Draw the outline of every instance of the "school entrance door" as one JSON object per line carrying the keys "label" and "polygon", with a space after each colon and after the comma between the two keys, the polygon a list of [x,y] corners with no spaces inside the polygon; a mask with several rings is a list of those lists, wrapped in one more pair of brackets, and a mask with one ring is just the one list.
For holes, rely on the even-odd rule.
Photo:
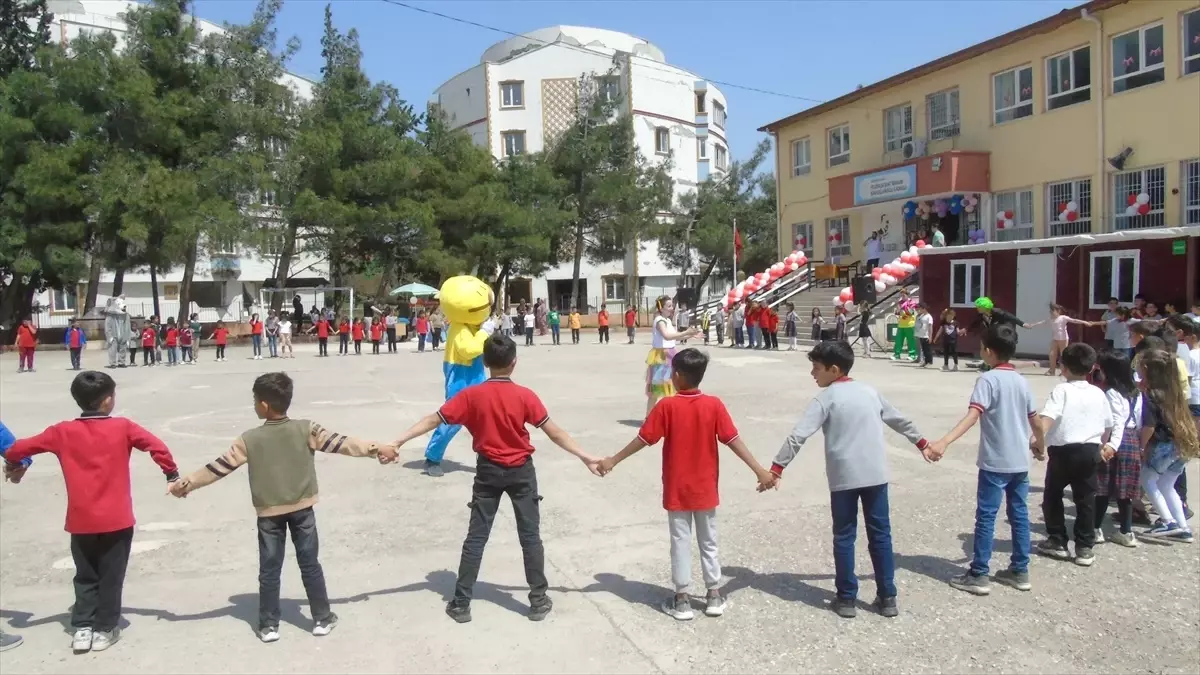
{"label": "school entrance door", "polygon": [[[1016,315],[1026,322],[1031,323],[1044,319],[1049,315],[1049,303],[1056,302],[1055,289],[1055,269],[1056,257],[1053,253],[1043,254],[1019,255],[1017,261]],[[1018,352],[1023,355],[1048,355],[1051,343],[1051,330],[1048,323],[1028,330],[1018,328],[1019,343]]]}

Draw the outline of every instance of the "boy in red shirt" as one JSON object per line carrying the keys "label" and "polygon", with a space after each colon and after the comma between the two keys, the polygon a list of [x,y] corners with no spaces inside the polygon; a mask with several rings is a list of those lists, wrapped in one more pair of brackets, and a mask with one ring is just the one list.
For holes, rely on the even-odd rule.
{"label": "boy in red shirt", "polygon": [[601,476],[611,472],[615,466],[640,450],[664,440],[663,461],[663,506],[667,510],[671,537],[672,575],[676,594],[661,605],[664,612],[677,620],[693,619],[690,597],[687,592],[691,578],[691,538],[694,521],[701,556],[702,570],[707,589],[705,614],[714,617],[723,615],[725,602],[718,589],[721,579],[721,570],[717,556],[716,508],[719,503],[718,487],[719,459],[717,441],[729,447],[757,476],[760,491],[774,484],[772,474],[758,463],[742,441],[722,401],[716,397],[702,394],[698,388],[707,368],[708,356],[694,348],[687,348],[675,355],[672,361],[672,380],[678,395],[659,400],[634,439],[616,455],[601,460],[599,466]]}
{"label": "boy in red shirt", "polygon": [[19,352],[19,367],[18,374],[27,371],[34,372],[34,356],[37,344],[37,329],[29,318],[23,320],[17,330],[15,343]]}
{"label": "boy in red shirt", "polygon": [[324,316],[320,316],[314,324],[307,332],[310,333],[317,332],[319,347],[318,357],[328,357],[328,341],[330,330],[330,323]]}
{"label": "boy in red shirt", "polygon": [[378,321],[372,322],[370,329],[370,336],[372,344],[373,354],[380,354],[380,344],[382,340],[384,331],[384,323],[382,319]]}
{"label": "boy in red shirt", "polygon": [[141,335],[143,354],[143,366],[152,366],[156,364],[155,351],[157,336],[157,332],[152,323],[147,321],[142,330]]}
{"label": "boy in red shirt", "polygon": [[118,641],[122,590],[132,542],[135,521],[133,511],[129,462],[132,448],[149,452],[170,482],[178,479],[177,467],[167,447],[158,438],[127,418],[109,416],[115,404],[115,381],[106,373],[84,370],[71,383],[71,395],[82,410],[78,418],[53,425],[39,435],[16,441],[4,454],[6,478],[18,483],[27,468],[20,463],[38,453],[55,453],[62,468],[67,494],[66,532],[70,533],[72,556],[76,565],[74,605],[70,622],[74,631],[72,647],[75,652],[103,651]]}
{"label": "boy in red shirt", "polygon": [[766,311],[765,321],[767,326],[766,331],[766,336],[768,339],[764,348],[768,348],[778,350],[778,327],[779,319],[778,312],[773,308],[768,308]]}
{"label": "boy in red shirt", "polygon": [[216,356],[215,361],[222,362],[226,361],[225,354],[228,337],[228,330],[222,321],[218,321],[210,338],[213,340],[216,347]]}
{"label": "boy in red shirt", "polygon": [[747,330],[748,342],[747,348],[752,349],[760,347],[762,338],[761,339],[760,320],[762,310],[756,302],[751,302],[745,314],[745,321]]}
{"label": "boy in red shirt", "polygon": [[584,452],[569,435],[551,420],[543,404],[534,392],[512,382],[511,376],[516,364],[517,346],[511,338],[497,332],[486,340],[482,357],[491,377],[483,383],[466,388],[443,405],[438,412],[425,417],[403,434],[394,444],[397,448],[443,424],[464,425],[471,434],[478,458],[471,502],[471,519],[462,552],[454,595],[445,612],[458,623],[471,621],[470,605],[483,554],[502,495],[509,494],[524,559],[525,574],[530,587],[530,621],[541,621],[551,611],[553,604],[546,594],[548,585],[544,569],[544,550],[540,534],[540,499],[527,424],[542,429],[553,443],[584,462],[591,471],[598,476],[598,460]]}
{"label": "boy in red shirt", "polygon": [[352,338],[354,342],[355,355],[361,355],[361,344],[365,336],[365,331],[363,323],[361,319],[355,319],[352,328]]}
{"label": "boy in red shirt", "polygon": [[195,364],[193,348],[194,332],[189,324],[181,324],[178,334],[178,341],[181,354],[181,362],[187,364]]}
{"label": "boy in red shirt", "polygon": [[169,318],[167,324],[165,342],[168,360],[168,366],[173,366],[178,365],[178,349],[179,331],[174,318]]}
{"label": "boy in red shirt", "polygon": [[599,311],[597,319],[598,327],[598,333],[599,343],[606,344],[609,342],[609,314],[606,308],[602,306]]}
{"label": "boy in red shirt", "polygon": [[635,308],[631,307],[626,310],[624,317],[624,322],[627,332],[628,344],[634,344],[636,329],[636,313]]}
{"label": "boy in red shirt", "polygon": [[81,370],[81,352],[87,341],[85,332],[79,327],[75,318],[71,318],[69,327],[64,335],[64,344],[68,347],[73,370]]}
{"label": "boy in red shirt", "polygon": [[339,343],[339,355],[348,355],[349,351],[349,342],[351,327],[349,320],[344,316],[340,320],[338,325]]}

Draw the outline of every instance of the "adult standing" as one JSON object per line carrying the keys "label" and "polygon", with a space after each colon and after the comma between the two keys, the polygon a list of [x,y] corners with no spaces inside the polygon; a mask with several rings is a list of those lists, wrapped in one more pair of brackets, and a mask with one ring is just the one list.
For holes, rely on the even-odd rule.
{"label": "adult standing", "polygon": [[879,266],[881,255],[881,249],[880,232],[876,229],[871,235],[865,243],[866,251],[866,259],[868,273]]}
{"label": "adult standing", "polygon": [[432,343],[431,347],[433,351],[437,352],[443,336],[443,330],[445,326],[445,316],[442,312],[439,305],[429,314],[430,331]]}
{"label": "adult standing", "polygon": [[545,335],[547,330],[548,322],[549,309],[546,302],[540,298],[536,300],[534,312],[537,326],[539,331],[539,335]]}
{"label": "adult standing", "polygon": [[270,358],[278,358],[279,320],[275,313],[272,309],[269,313],[265,323],[264,330],[268,344],[268,351]]}
{"label": "adult standing", "polygon": [[739,303],[735,308],[731,316],[731,323],[733,331],[730,347],[743,347],[745,343],[745,306]]}
{"label": "adult standing", "polygon": [[370,334],[371,325],[374,320],[378,310],[372,299],[369,298],[364,301],[363,310],[363,326],[365,336]]}
{"label": "adult standing", "polygon": [[396,327],[397,323],[396,310],[390,307],[385,309],[383,317],[387,335],[388,353],[397,353],[397,342]]}
{"label": "adult standing", "polygon": [[295,329],[298,330],[302,329],[303,325],[304,312],[301,298],[299,294],[295,294],[292,301],[293,310],[292,315],[292,322]]}
{"label": "adult standing", "polygon": [[935,222],[932,226],[932,247],[945,247],[946,245],[945,234],[940,230],[940,226]]}
{"label": "adult standing", "polygon": [[712,317],[712,322],[715,323],[717,339],[718,345],[723,345],[727,316],[725,309],[720,306],[718,306]]}
{"label": "adult standing", "polygon": [[109,359],[108,368],[125,368],[124,355],[132,336],[132,329],[125,302],[125,298],[123,294],[107,301],[104,311],[105,317],[105,336]]}

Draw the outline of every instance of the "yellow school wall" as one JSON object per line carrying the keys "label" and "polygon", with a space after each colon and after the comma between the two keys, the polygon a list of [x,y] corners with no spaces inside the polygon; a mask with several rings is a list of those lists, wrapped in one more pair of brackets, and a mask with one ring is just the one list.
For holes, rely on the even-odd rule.
{"label": "yellow school wall", "polygon": [[[779,209],[779,242],[781,256],[792,250],[792,225],[808,221],[813,222],[813,258],[827,259],[826,218],[849,216],[851,260],[864,260],[865,233],[860,210],[831,211],[828,203],[828,178],[861,172],[904,161],[899,152],[884,152],[884,110],[910,102],[913,108],[913,134],[919,138],[928,138],[926,96],[955,86],[959,89],[960,135],[927,143],[929,156],[954,149],[990,152],[991,192],[1032,189],[1034,201],[1034,237],[1045,237],[1047,214],[1045,187],[1050,182],[1091,177],[1093,200],[1093,232],[1111,231],[1111,168],[1101,176],[1097,148],[1097,105],[1102,86],[1105,134],[1103,156],[1110,157],[1131,146],[1135,151],[1124,166],[1126,170],[1164,165],[1166,176],[1166,223],[1181,224],[1182,199],[1171,190],[1183,188],[1181,177],[1182,161],[1200,157],[1200,72],[1182,76],[1182,14],[1200,7],[1196,0],[1129,2],[1094,14],[1103,21],[1103,64],[1094,23],[1078,20],[1049,33],[1037,35],[779,129],[775,132]],[[1111,39],[1118,34],[1158,21],[1164,25],[1165,81],[1116,94],[1112,93]],[[1091,101],[1050,111],[1046,110],[1046,59],[1084,45],[1091,45]],[[1024,65],[1033,65],[1034,115],[1000,124],[993,123],[991,75]],[[851,125],[851,159],[845,164],[828,168],[827,130],[847,123]],[[791,141],[810,137],[811,171],[793,178]],[[1104,181],[1104,204],[1098,203],[1100,181]]]}

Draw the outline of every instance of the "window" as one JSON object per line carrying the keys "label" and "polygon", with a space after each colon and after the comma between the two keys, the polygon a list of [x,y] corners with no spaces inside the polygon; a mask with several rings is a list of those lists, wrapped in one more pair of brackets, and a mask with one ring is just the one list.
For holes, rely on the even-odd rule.
{"label": "window", "polygon": [[826,238],[828,246],[828,257],[830,262],[836,262],[838,258],[850,255],[851,251],[849,225],[849,218],[844,217],[826,219]]}
{"label": "window", "polygon": [[285,240],[285,236],[282,232],[274,231],[270,231],[266,233],[263,245],[263,253],[269,256],[276,256],[281,255],[284,247]]}
{"label": "window", "polygon": [[1013,227],[1001,227],[999,218],[992,220],[996,225],[992,240],[999,241],[1010,241],[1032,239],[1034,217],[1033,212],[1033,190],[1024,190],[1001,193],[997,193],[994,198],[995,209],[997,213],[1013,211]]}
{"label": "window", "polygon": [[884,111],[885,137],[885,151],[889,152],[902,149],[904,143],[913,140],[912,119],[912,107],[908,104],[894,107]]}
{"label": "window", "polygon": [[955,88],[931,94],[927,99],[929,127],[929,136],[931,140],[940,140],[957,136],[960,132],[959,91]]}
{"label": "window", "polygon": [[180,284],[176,283],[164,283],[162,289],[163,299],[168,300],[178,300],[179,296]]}
{"label": "window", "polygon": [[1183,194],[1184,200],[1184,224],[1189,225],[1200,225],[1200,159],[1185,161],[1182,171]]}
{"label": "window", "polygon": [[834,166],[846,163],[850,161],[850,125],[843,125],[829,130],[828,135],[828,156],[829,166]]}
{"label": "window", "polygon": [[952,260],[951,266],[950,303],[951,307],[973,307],[976,300],[985,295],[984,284],[985,259]]}
{"label": "window", "polygon": [[713,112],[713,121],[716,126],[723,129],[725,128],[727,118],[725,107],[720,103],[714,100],[712,104]]}
{"label": "window", "polygon": [[655,130],[655,152],[659,154],[669,154],[670,150],[670,130],[664,127],[657,127]]}
{"label": "window", "polygon": [[1086,46],[1047,59],[1047,99],[1046,110],[1052,110],[1083,102],[1090,101],[1090,47]]}
{"label": "window", "polygon": [[723,170],[727,168],[728,159],[726,148],[719,144],[714,144],[715,166],[719,169]]}
{"label": "window", "polygon": [[78,299],[76,290],[72,289],[65,289],[59,290],[55,289],[50,291],[51,309],[52,313],[73,313],[77,311],[77,305]]}
{"label": "window", "polygon": [[798,250],[803,251],[806,255],[811,257],[813,254],[813,222],[808,222],[793,224],[792,228],[793,238],[793,250]]}
{"label": "window", "polygon": [[[1068,236],[1088,233],[1092,231],[1091,220],[1091,183],[1090,178],[1049,184],[1046,191],[1048,203],[1047,212],[1047,236]],[[1075,221],[1061,221],[1058,216],[1072,201],[1076,202],[1078,215]]]}
{"label": "window", "polygon": [[1122,305],[1132,305],[1135,297],[1139,292],[1139,250],[1128,250],[1093,252],[1090,259],[1090,305],[1093,310],[1105,308],[1110,297],[1116,297]]}
{"label": "window", "polygon": [[610,300],[623,301],[625,298],[625,277],[616,276],[614,277],[604,277],[604,294],[605,300]]}
{"label": "window", "polygon": [[1031,66],[1024,66],[993,75],[993,87],[994,123],[999,124],[1033,115],[1033,75]]}
{"label": "window", "polygon": [[258,192],[258,204],[267,207],[273,207],[279,205],[276,192],[273,190],[263,190]]}
{"label": "window", "polygon": [[519,81],[513,82],[503,82],[500,84],[501,92],[501,108],[520,108],[524,106],[523,91],[523,82]]}
{"label": "window", "polygon": [[600,79],[600,95],[603,101],[611,103],[620,99],[620,86],[618,77],[607,76]]}
{"label": "window", "polygon": [[707,151],[707,142],[705,138],[697,138],[697,156],[699,160],[708,160]]}
{"label": "window", "polygon": [[525,153],[525,131],[507,131],[502,133],[503,157],[509,157]]}
{"label": "window", "polygon": [[1163,81],[1165,77],[1164,62],[1163,25],[1147,26],[1112,38],[1112,52],[1113,94]]}
{"label": "window", "polygon": [[1200,9],[1185,13],[1182,18],[1182,28],[1183,32],[1182,43],[1183,64],[1181,74],[1186,75],[1200,72]]}
{"label": "window", "polygon": [[791,145],[792,151],[793,166],[792,173],[793,177],[804,175],[809,173],[811,168],[811,143],[810,138],[806,137],[801,139],[792,141]]}
{"label": "window", "polygon": [[707,114],[706,103],[706,92],[696,92],[695,97],[695,110],[696,114]]}
{"label": "window", "polygon": [[226,237],[213,238],[211,251],[214,253],[225,254],[237,254],[237,245],[234,239]]}
{"label": "window", "polygon": [[[1139,229],[1165,226],[1165,167],[1156,167],[1116,174],[1113,176],[1114,222],[1114,230]],[[1131,200],[1137,203],[1137,196],[1145,192],[1149,198],[1147,214],[1126,215]]]}

